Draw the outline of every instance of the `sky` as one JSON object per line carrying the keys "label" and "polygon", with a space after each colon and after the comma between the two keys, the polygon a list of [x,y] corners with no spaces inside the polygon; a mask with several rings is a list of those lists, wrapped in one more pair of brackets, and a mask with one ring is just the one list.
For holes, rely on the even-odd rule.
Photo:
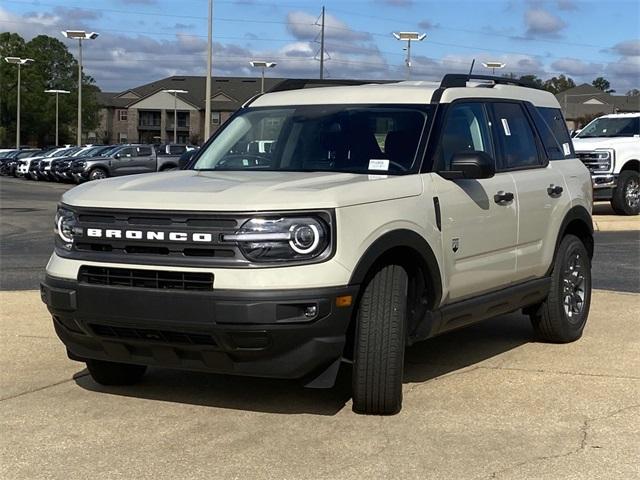
{"label": "sky", "polygon": [[[248,64],[251,59],[275,61],[278,65],[267,74],[276,77],[314,78],[319,74],[319,18],[322,6],[326,6],[325,27],[325,78],[402,79],[406,77],[404,44],[392,36],[393,31],[416,31],[427,34],[424,41],[412,44],[412,79],[439,80],[444,73],[468,72],[472,59],[476,59],[475,73],[488,73],[481,62],[496,61],[507,63],[503,73],[534,74],[544,79],[563,74],[570,76],[579,84],[604,75],[619,94],[640,86],[640,0],[479,0],[475,1],[375,0],[214,0],[213,33],[214,48],[213,75],[252,76],[260,74]],[[16,32],[29,39],[38,34],[52,35],[67,43],[72,53],[77,55],[77,44],[62,37],[60,29],[82,29],[101,33],[97,40],[86,42],[83,51],[85,71],[93,76],[102,91],[120,91],[172,75],[204,75],[206,70],[207,24],[208,0],[43,0],[1,0],[0,5],[0,31]]]}

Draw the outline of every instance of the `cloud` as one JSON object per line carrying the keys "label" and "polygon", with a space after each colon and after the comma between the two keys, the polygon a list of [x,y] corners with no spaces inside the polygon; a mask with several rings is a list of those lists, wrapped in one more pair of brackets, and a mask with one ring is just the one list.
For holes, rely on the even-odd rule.
{"label": "cloud", "polygon": [[591,76],[595,77],[601,74],[603,70],[603,65],[599,63],[589,63],[582,60],[571,58],[563,58],[553,62],[551,66],[554,70],[565,73],[567,75],[575,77]]}
{"label": "cloud", "polygon": [[[301,11],[295,11],[287,14],[286,20],[287,24],[287,30],[298,40],[314,41],[320,32],[320,27],[317,22],[317,17]],[[336,39],[343,42],[356,41],[370,41],[372,37],[368,32],[361,32],[353,30],[345,23],[330,14],[325,14],[325,39]]]}
{"label": "cloud", "polygon": [[190,30],[196,27],[195,26],[194,24],[175,23],[174,27],[172,28],[179,30]]}
{"label": "cloud", "polygon": [[435,29],[440,27],[440,23],[434,23],[427,19],[421,20],[423,21],[418,22],[418,27],[422,30],[430,30]]}
{"label": "cloud", "polygon": [[576,3],[572,0],[557,0],[557,8],[560,10],[569,11],[573,11],[578,9],[578,7]]}
{"label": "cloud", "polygon": [[527,10],[524,16],[525,26],[527,27],[526,36],[529,37],[544,36],[551,37],[558,36],[559,32],[566,27],[566,23],[559,17],[539,7],[535,7]]}
{"label": "cloud", "polygon": [[612,47],[613,51],[622,56],[640,56],[640,39],[634,39],[621,42]]}
{"label": "cloud", "polygon": [[406,7],[410,7],[414,5],[414,0],[379,0],[380,3],[383,3],[389,6],[402,8]]}

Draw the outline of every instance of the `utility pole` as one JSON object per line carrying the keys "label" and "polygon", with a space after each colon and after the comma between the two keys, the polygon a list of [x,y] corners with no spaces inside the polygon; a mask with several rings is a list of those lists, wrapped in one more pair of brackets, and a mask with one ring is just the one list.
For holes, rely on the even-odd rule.
{"label": "utility pole", "polygon": [[48,89],[50,90],[45,90],[45,93],[55,94],[56,110],[55,108],[56,114],[55,139],[55,145],[58,146],[59,144],[59,94],[68,94],[71,92],[66,90],[52,89]]}
{"label": "utility pole", "polygon": [[205,93],[205,111],[204,134],[204,143],[208,140],[210,136],[211,112],[211,86],[212,80],[211,76],[212,64],[212,33],[213,11],[213,0],[209,0],[208,5],[208,35],[207,58],[207,69]]}
{"label": "utility pole", "polygon": [[320,79],[324,79],[324,51],[325,29],[325,8],[323,5],[321,16],[321,27],[320,50]]}
{"label": "utility pole", "polygon": [[24,59],[19,57],[5,57],[5,62],[12,64],[16,64],[18,69],[17,74],[17,114],[16,137],[16,149],[20,149],[20,133],[21,127],[20,123],[21,111],[21,65],[28,65],[34,62],[34,60],[29,58]]}

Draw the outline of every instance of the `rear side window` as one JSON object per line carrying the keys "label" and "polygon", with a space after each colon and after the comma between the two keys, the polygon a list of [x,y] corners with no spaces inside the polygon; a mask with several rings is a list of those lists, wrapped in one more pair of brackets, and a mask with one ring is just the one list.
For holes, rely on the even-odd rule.
{"label": "rear side window", "polygon": [[138,147],[138,156],[151,156],[151,148],[149,147]]}
{"label": "rear side window", "polygon": [[170,145],[169,148],[169,153],[172,155],[179,155],[185,152],[186,151],[186,147],[185,146],[175,145]]}
{"label": "rear side window", "polygon": [[532,126],[527,117],[522,105],[517,103],[494,103],[492,106],[495,124],[492,130],[499,149],[502,169],[520,169],[540,166],[542,162],[539,156],[534,133]]}
{"label": "rear side window", "polygon": [[541,107],[537,107],[536,109],[546,126],[551,132],[560,151],[559,153],[553,154],[554,149],[551,144],[551,139],[545,139],[544,128],[537,124],[538,120],[536,119],[536,125],[541,134],[548,155],[550,160],[557,160],[567,158],[574,158],[575,154],[570,136],[564,119],[560,109]]}

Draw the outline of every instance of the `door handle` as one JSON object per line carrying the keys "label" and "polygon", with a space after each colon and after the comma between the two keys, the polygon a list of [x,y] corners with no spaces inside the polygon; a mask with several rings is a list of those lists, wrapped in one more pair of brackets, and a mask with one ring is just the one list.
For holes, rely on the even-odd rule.
{"label": "door handle", "polygon": [[563,187],[559,186],[555,186],[552,184],[547,188],[547,192],[549,196],[554,197],[560,197],[563,191]]}
{"label": "door handle", "polygon": [[497,204],[501,205],[505,205],[511,202],[514,198],[514,194],[510,192],[498,191],[494,196],[494,202]]}

